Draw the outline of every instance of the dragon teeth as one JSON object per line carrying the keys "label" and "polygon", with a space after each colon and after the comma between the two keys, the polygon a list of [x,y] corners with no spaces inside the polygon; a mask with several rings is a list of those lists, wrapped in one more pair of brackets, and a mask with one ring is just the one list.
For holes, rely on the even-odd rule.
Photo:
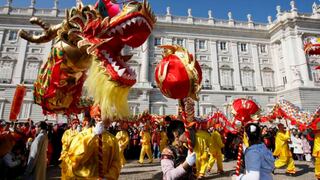
{"label": "dragon teeth", "polygon": [[117,26],[116,29],[120,34],[121,35],[123,35],[123,30],[121,26]]}
{"label": "dragon teeth", "polygon": [[126,23],[122,23],[121,25],[123,29],[125,28],[127,24]]}
{"label": "dragon teeth", "polygon": [[134,23],[136,23],[137,18],[133,18],[131,21]]}
{"label": "dragon teeth", "polygon": [[124,73],[125,72],[125,68],[122,69],[121,69],[118,71],[118,75],[121,77]]}
{"label": "dragon teeth", "polygon": [[129,26],[131,25],[131,21],[129,20],[125,23]]}
{"label": "dragon teeth", "polygon": [[117,71],[119,70],[119,66],[114,66],[114,70]]}

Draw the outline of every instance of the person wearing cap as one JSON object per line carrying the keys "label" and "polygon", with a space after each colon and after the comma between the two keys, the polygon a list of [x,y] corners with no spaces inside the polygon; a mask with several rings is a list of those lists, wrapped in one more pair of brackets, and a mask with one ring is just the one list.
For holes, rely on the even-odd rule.
{"label": "person wearing cap", "polygon": [[68,167],[67,163],[69,162],[66,162],[67,158],[66,158],[69,148],[70,145],[75,136],[79,133],[77,130],[77,128],[80,123],[78,119],[76,118],[74,118],[71,122],[71,128],[65,131],[63,135],[61,140],[62,144],[62,148],[59,160],[61,160],[61,166],[60,164],[61,170],[61,177],[64,178],[69,170],[68,171]]}
{"label": "person wearing cap", "polygon": [[271,151],[267,148],[263,142],[262,142],[260,134],[260,129],[259,125],[252,123],[250,123],[245,126],[245,136],[247,136],[249,144],[244,153],[245,159],[245,167],[246,173],[241,175],[237,176],[236,175],[232,176],[232,180],[271,180],[273,179],[272,172],[274,169],[274,158]]}
{"label": "person wearing cap", "polygon": [[121,125],[120,130],[116,135],[116,139],[118,140],[119,150],[121,166],[123,167],[125,165],[126,161],[125,157],[124,156],[124,151],[127,147],[129,143],[130,138],[129,137],[127,130],[128,130],[128,124],[125,122],[124,121]]}
{"label": "person wearing cap", "polygon": [[68,160],[69,172],[67,179],[100,179],[115,180],[119,178],[121,168],[119,150],[118,142],[116,138],[112,134],[107,131],[107,127],[110,125],[108,119],[102,120],[101,115],[101,111],[99,105],[94,105],[96,106],[91,107],[90,115],[95,121],[95,126],[81,132],[75,136],[70,145],[67,158]]}
{"label": "person wearing cap", "polygon": [[221,151],[221,148],[224,148],[224,145],[222,141],[221,136],[218,130],[220,127],[221,129],[221,124],[215,124],[215,127],[211,134],[211,139],[209,151],[210,157],[208,163],[208,172],[210,172],[215,162],[215,160],[217,161],[217,165],[218,173],[223,173],[223,165],[222,163],[223,155]]}
{"label": "person wearing cap", "polygon": [[278,168],[282,167],[286,165],[287,165],[287,169],[286,173],[289,175],[292,175],[296,173],[294,159],[293,161],[291,150],[290,152],[288,144],[290,140],[290,131],[286,131],[284,125],[280,123],[279,125],[278,123],[278,131],[276,135],[275,142],[275,149],[273,153],[274,157],[275,156],[279,158],[275,161],[275,167]]}
{"label": "person wearing cap", "polygon": [[40,122],[40,123],[36,125],[36,129],[37,135],[33,142],[32,142],[28,159],[25,172],[24,173],[24,178],[22,179],[31,180],[41,180],[46,179],[47,157],[47,150],[48,144],[47,127],[48,125],[43,121]]}
{"label": "person wearing cap", "polygon": [[[315,159],[315,175],[318,180],[320,180],[320,130],[316,130],[315,133],[314,143],[313,152],[312,154]],[[320,122],[318,123],[319,125],[317,126],[320,126]]]}
{"label": "person wearing cap", "polygon": [[199,178],[203,178],[207,169],[207,165],[209,155],[208,152],[210,147],[210,143],[212,140],[210,135],[207,130],[207,122],[200,122],[199,121],[197,130],[195,134],[195,144],[194,151],[196,154],[197,159],[196,160],[196,167],[197,171],[196,176]]}
{"label": "person wearing cap", "polygon": [[145,155],[147,155],[149,160],[149,163],[151,163],[153,162],[153,158],[151,148],[151,136],[149,130],[149,125],[145,124],[147,125],[144,125],[143,129],[140,133],[141,140],[140,141],[142,146],[138,163],[142,164],[144,163],[144,159]]}
{"label": "person wearing cap", "polygon": [[[163,174],[163,180],[175,180],[179,179],[184,180],[186,179],[191,180],[196,179],[193,173],[192,168],[196,161],[196,152],[191,153],[186,146],[187,140],[184,127],[182,121],[171,121],[168,127],[172,131],[167,131],[167,135],[168,139],[171,144],[164,148],[161,154],[161,166]],[[195,135],[190,131],[190,137]],[[191,140],[195,138],[191,138]]]}

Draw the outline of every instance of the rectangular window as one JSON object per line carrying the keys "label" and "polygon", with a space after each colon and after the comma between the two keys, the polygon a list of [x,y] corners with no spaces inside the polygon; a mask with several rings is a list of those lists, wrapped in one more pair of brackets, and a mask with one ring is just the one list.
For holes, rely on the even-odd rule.
{"label": "rectangular window", "polygon": [[232,78],[233,80],[232,74],[232,70],[224,69],[226,70],[220,70],[220,74],[221,72],[220,77],[221,79],[220,80],[221,86],[227,87],[231,87],[233,86],[233,82]]}
{"label": "rectangular window", "polygon": [[287,84],[287,79],[285,75],[283,78],[283,84]]}
{"label": "rectangular window", "polygon": [[199,40],[199,49],[205,49],[206,48],[205,45],[205,41],[203,40]]}
{"label": "rectangular window", "polygon": [[241,42],[240,47],[241,52],[247,52],[247,44],[246,43],[242,43]]}
{"label": "rectangular window", "polygon": [[220,50],[225,51],[227,50],[227,47],[226,42],[220,42]]}
{"label": "rectangular window", "polygon": [[157,46],[161,45],[161,38],[154,38],[154,46]]}
{"label": "rectangular window", "polygon": [[14,62],[12,61],[0,61],[0,79],[2,83],[11,83],[11,82],[13,71]]}
{"label": "rectangular window", "polygon": [[260,48],[260,52],[262,53],[266,53],[266,45],[261,45]]}
{"label": "rectangular window", "polygon": [[178,38],[176,44],[177,42],[177,45],[183,46],[184,44],[184,40],[180,38]]}
{"label": "rectangular window", "polygon": [[8,39],[9,41],[13,41],[17,40],[17,31],[11,30],[9,31],[9,35]]}
{"label": "rectangular window", "polygon": [[3,115],[4,113],[4,109],[5,99],[0,98],[0,119],[4,120],[2,119],[4,119]]}
{"label": "rectangular window", "polygon": [[319,70],[317,70],[313,71],[312,75],[313,73],[314,82],[318,82],[316,83],[320,82],[320,74]]}
{"label": "rectangular window", "polygon": [[252,87],[254,86],[253,81],[253,71],[241,71],[242,75],[242,86],[245,87]]}
{"label": "rectangular window", "polygon": [[262,64],[268,64],[269,63],[269,59],[262,59]]}
{"label": "rectangular window", "polygon": [[31,109],[32,103],[30,102],[24,102],[23,104],[19,115],[20,119],[27,119],[29,118],[31,113]]}

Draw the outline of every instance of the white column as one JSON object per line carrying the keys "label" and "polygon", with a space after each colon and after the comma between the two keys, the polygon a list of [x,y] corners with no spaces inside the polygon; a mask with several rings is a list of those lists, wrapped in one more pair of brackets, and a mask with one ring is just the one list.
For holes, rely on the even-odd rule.
{"label": "white column", "polygon": [[148,76],[149,72],[148,74],[149,66],[149,39],[147,39],[142,46],[142,53],[141,51],[142,57],[142,61],[140,62],[142,62],[141,66],[140,81],[143,82],[148,82]]}
{"label": "white column", "polygon": [[257,89],[257,91],[258,91],[262,92],[263,90],[261,78],[260,61],[259,62],[258,49],[257,44],[251,44],[252,54],[253,61],[254,67],[254,69],[255,85]]}
{"label": "white column", "polygon": [[275,80],[274,85],[275,83],[275,87],[277,87],[283,85],[282,76],[282,74],[280,72],[280,67],[279,60],[280,60],[277,47],[278,45],[274,43],[273,45],[272,43],[270,50],[271,48],[271,53],[273,68]]}
{"label": "white column", "polygon": [[210,41],[210,48],[211,60],[211,64],[212,70],[211,77],[213,90],[218,90],[220,89],[219,80],[219,71],[218,64],[217,47],[217,42],[215,41]]}
{"label": "white column", "polygon": [[195,57],[193,58],[197,58],[195,56],[195,40],[193,39],[187,39],[186,48],[188,49],[189,53],[193,55]]}
{"label": "white column", "polygon": [[4,32],[4,30],[2,28],[0,31],[0,42],[3,42]]}
{"label": "white column", "polygon": [[26,53],[27,45],[28,42],[25,40],[21,38],[19,38],[19,53],[17,61],[17,63],[14,67],[13,75],[12,84],[20,84],[21,82],[24,66],[23,68]]}
{"label": "white column", "polygon": [[[297,59],[296,50],[297,52],[296,45],[294,38],[292,36],[288,36],[285,40],[286,48],[286,56],[285,60],[286,75],[288,80],[288,84],[292,85],[292,87],[298,87],[302,85],[302,80],[300,76],[296,74],[296,71],[299,71],[299,60]],[[287,70],[288,67],[288,72]],[[301,72],[300,73],[301,75]]]}
{"label": "white column", "polygon": [[231,42],[231,49],[232,55],[233,67],[234,71],[233,72],[233,77],[235,89],[236,91],[240,91],[242,90],[241,85],[240,76],[241,78],[240,71],[239,61],[238,52],[237,43],[235,42]]}
{"label": "white column", "polygon": [[301,34],[296,37],[296,48],[297,48],[295,52],[296,52],[297,56],[298,64],[300,65],[299,67],[303,82],[304,86],[313,86],[313,83],[310,76],[311,76],[311,72],[309,70],[307,59],[305,53],[303,49],[303,42]]}
{"label": "white column", "polygon": [[293,79],[292,74],[292,69],[291,71],[292,64],[294,60],[293,54],[289,54],[292,53],[289,49],[290,47],[290,43],[287,42],[287,39],[283,38],[282,37],[281,42],[282,49],[283,55],[284,65],[286,78],[287,80],[287,84],[284,86],[287,88],[291,88],[292,86],[291,84]]}

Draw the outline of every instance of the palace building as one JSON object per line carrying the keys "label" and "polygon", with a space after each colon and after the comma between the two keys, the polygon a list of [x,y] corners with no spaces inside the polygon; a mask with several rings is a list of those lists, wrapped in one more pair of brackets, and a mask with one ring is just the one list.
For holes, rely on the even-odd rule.
{"label": "palace building", "polygon": [[[200,100],[196,102],[195,111],[198,116],[209,114],[218,108],[227,114],[230,110],[230,104],[235,97],[250,97],[260,104],[266,113],[278,100],[285,99],[312,113],[320,103],[320,70],[315,70],[315,66],[320,65],[320,57],[307,57],[303,50],[303,42],[306,37],[320,35],[320,5],[313,4],[311,14],[300,13],[292,0],[291,9],[287,11],[281,10],[280,5],[276,7],[277,14],[273,20],[269,15],[267,24],[254,22],[252,15],[248,14],[245,22],[235,20],[230,11],[227,19],[221,20],[214,17],[211,11],[208,11],[208,17],[204,18],[193,17],[191,8],[187,10],[187,16],[172,16],[169,6],[165,15],[157,15],[157,24],[152,34],[144,45],[136,49],[124,48],[124,54],[132,53],[134,57],[128,62],[136,70],[138,82],[133,88],[129,97],[130,108],[133,114],[138,114],[147,109],[154,114],[177,114],[177,101],[164,97],[156,86],[154,79],[154,72],[156,64],[161,58],[162,50],[156,46],[164,44],[179,44],[188,49],[194,55],[201,65],[203,73],[202,89],[200,95]],[[39,44],[30,43],[17,36],[18,29],[25,29],[36,34],[42,32],[39,26],[31,25],[28,20],[33,16],[39,17],[52,24],[60,23],[65,16],[65,11],[58,8],[58,0],[53,0],[53,9],[47,9],[35,8],[35,0],[32,0],[29,7],[22,8],[12,7],[12,1],[8,0],[6,5],[0,6],[0,119],[8,120],[11,105],[16,85],[24,83],[28,88],[20,115],[21,121],[30,118],[35,121],[44,120],[41,107],[33,103],[33,83],[37,76],[38,71],[42,63],[47,57],[53,43]]]}

